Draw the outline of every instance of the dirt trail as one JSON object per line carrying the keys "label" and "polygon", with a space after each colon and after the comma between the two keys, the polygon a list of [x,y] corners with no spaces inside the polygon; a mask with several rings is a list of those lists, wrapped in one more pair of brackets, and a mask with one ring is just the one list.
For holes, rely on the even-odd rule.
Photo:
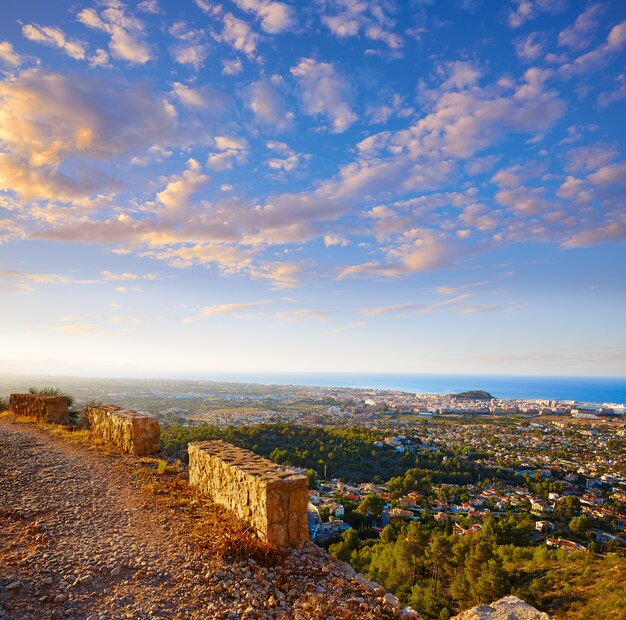
{"label": "dirt trail", "polygon": [[88,450],[84,445],[71,443],[32,426],[7,419],[0,419],[0,620],[55,618],[110,620],[125,618],[337,618],[355,616],[362,618],[394,617],[390,610],[383,611],[381,594],[368,591],[345,564],[330,561],[326,555],[311,545],[305,551],[293,551],[280,565],[265,568],[252,560],[217,564],[215,558],[192,547],[174,513],[153,506],[144,492],[132,487],[131,469],[118,465],[125,457]]}

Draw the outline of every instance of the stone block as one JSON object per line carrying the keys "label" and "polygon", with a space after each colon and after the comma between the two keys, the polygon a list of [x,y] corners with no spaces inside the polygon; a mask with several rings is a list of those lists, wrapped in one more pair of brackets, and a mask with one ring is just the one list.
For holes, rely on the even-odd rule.
{"label": "stone block", "polygon": [[158,453],[160,449],[160,426],[157,420],[151,415],[121,408],[115,405],[87,406],[87,413],[92,434],[113,444],[128,454],[137,455],[148,455]]}
{"label": "stone block", "polygon": [[251,452],[221,441],[191,442],[188,447],[190,484],[218,504],[227,508],[248,525],[252,526],[261,540],[279,548],[300,544],[308,540],[307,508],[308,502],[308,479],[304,476],[285,469]]}
{"label": "stone block", "polygon": [[61,424],[69,424],[69,415],[68,402],[66,397],[54,396],[26,393],[27,394],[11,394],[9,398],[10,411],[15,415],[33,417],[46,422]]}

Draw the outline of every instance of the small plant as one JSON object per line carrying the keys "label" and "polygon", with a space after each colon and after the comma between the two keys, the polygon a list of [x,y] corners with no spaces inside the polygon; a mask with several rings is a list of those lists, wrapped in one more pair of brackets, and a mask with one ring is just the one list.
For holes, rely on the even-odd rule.
{"label": "small plant", "polygon": [[0,412],[4,411],[8,411],[10,408],[9,401],[4,398],[0,398]]}
{"label": "small plant", "polygon": [[167,463],[165,460],[159,459],[157,465],[157,473],[162,475],[162,474],[166,473],[167,469]]}

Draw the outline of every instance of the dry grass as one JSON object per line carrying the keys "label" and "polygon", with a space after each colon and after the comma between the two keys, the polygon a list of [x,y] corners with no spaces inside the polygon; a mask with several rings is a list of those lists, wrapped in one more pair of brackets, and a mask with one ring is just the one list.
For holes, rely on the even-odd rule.
{"label": "dry grass", "polygon": [[254,529],[244,524],[226,510],[212,503],[189,486],[188,471],[182,463],[156,458],[130,456],[122,453],[110,444],[93,436],[87,428],[47,423],[35,418],[16,417],[9,412],[0,412],[0,419],[9,419],[15,422],[35,426],[66,441],[83,445],[85,448],[116,456],[113,466],[121,469],[130,479],[130,483],[145,496],[146,501],[175,514],[178,526],[185,531],[191,542],[196,546],[208,550],[217,562],[227,558],[252,558],[265,564],[274,564],[280,561],[280,554],[276,548],[260,540],[256,535]]}
{"label": "dry grass", "polygon": [[176,513],[179,524],[183,525],[190,540],[195,547],[208,550],[218,561],[227,558],[252,558],[265,564],[275,564],[279,559],[280,554],[276,548],[263,542],[257,537],[253,528],[244,524],[227,511],[211,502],[189,486],[187,469],[180,463],[167,463],[161,459],[135,459],[133,476],[137,483],[160,508],[170,510]]}

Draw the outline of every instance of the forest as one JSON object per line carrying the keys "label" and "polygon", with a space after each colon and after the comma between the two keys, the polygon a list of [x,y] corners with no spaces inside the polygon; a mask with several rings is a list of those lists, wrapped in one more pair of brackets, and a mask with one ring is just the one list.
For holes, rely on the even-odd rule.
{"label": "forest", "polygon": [[544,545],[529,546],[534,523],[527,515],[510,515],[502,518],[486,517],[480,532],[462,537],[453,533],[450,521],[440,525],[427,516],[421,522],[396,520],[382,530],[380,538],[361,540],[357,529],[345,531],[340,542],[330,546],[330,551],[372,580],[377,581],[419,612],[427,620],[445,620],[461,610],[483,603],[491,602],[511,593],[559,619],[608,618],[626,617],[626,598],[622,589],[626,578],[626,559],[613,554],[603,557],[583,551],[552,550]]}
{"label": "forest", "polygon": [[269,458],[276,463],[314,470],[320,477],[341,479],[348,482],[385,482],[391,478],[403,477],[409,488],[413,479],[416,486],[424,478],[433,483],[467,484],[476,480],[479,473],[455,456],[447,456],[440,452],[430,452],[426,455],[405,451],[399,451],[388,445],[374,445],[384,440],[385,434],[379,431],[361,428],[335,429],[299,426],[285,423],[234,427],[222,427],[210,425],[187,426],[173,425],[162,430],[162,447],[167,454],[186,460],[186,449],[188,442],[221,439]]}

